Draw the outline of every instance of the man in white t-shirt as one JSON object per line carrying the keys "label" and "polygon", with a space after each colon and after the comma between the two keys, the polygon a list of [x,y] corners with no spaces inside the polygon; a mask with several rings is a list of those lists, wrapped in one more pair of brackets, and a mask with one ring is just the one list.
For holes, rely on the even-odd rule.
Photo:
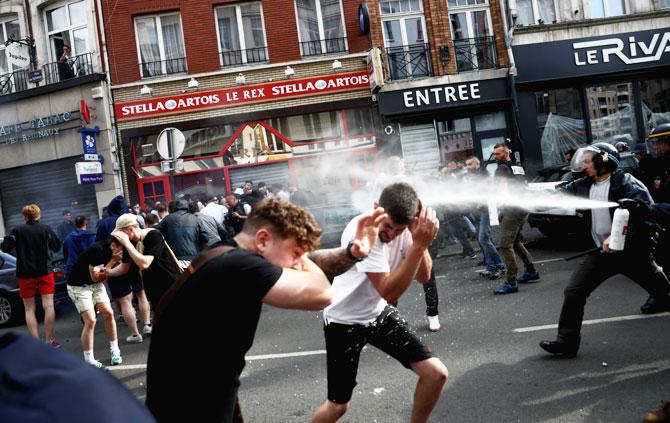
{"label": "man in white t-shirt", "polygon": [[[360,353],[366,344],[370,343],[396,359],[419,376],[414,398],[411,422],[426,422],[438,400],[448,376],[447,369],[418,338],[410,329],[395,307],[387,304],[398,300],[415,278],[423,284],[429,279],[432,267],[432,261],[427,249],[439,229],[439,222],[433,209],[422,207],[415,190],[406,183],[396,183],[386,187],[380,195],[379,204],[388,216],[380,226],[379,239],[368,256],[345,273],[335,278],[333,284],[333,302],[324,311],[328,382],[328,400],[317,409],[313,417],[313,422],[334,422],[345,414],[355,386]],[[346,226],[340,242],[349,249],[355,236],[357,223],[355,218]]]}
{"label": "man in white t-shirt", "polygon": [[224,224],[225,217],[228,212],[228,208],[220,204],[218,196],[212,196],[205,207],[200,211],[201,213],[212,217],[218,224],[223,226]]}

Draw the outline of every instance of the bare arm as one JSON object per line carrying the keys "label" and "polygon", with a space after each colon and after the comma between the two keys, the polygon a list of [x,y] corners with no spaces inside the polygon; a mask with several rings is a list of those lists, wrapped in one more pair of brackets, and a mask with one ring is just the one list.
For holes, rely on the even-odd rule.
{"label": "bare arm", "polygon": [[321,269],[306,256],[302,257],[302,270],[296,270],[284,268],[282,274],[279,279],[263,298],[263,302],[280,308],[310,310],[320,310],[329,305],[332,300],[332,292],[330,284]]}
{"label": "bare arm", "polygon": [[357,262],[346,253],[346,248],[342,247],[338,248],[317,250],[309,254],[309,258],[322,270],[329,281],[332,282],[335,277],[346,272],[348,270]]}
{"label": "bare arm", "polygon": [[396,302],[406,290],[415,278],[420,265],[423,260],[424,251],[418,246],[413,245],[409,250],[406,257],[398,267],[390,273],[366,273],[367,277],[373,284],[378,292],[387,302]]}
{"label": "bare arm", "polygon": [[430,278],[430,276],[432,269],[432,259],[427,249],[424,251],[423,258],[420,263],[417,272],[416,277],[417,281],[423,284],[427,282]]}
{"label": "bare arm", "polygon": [[130,263],[121,263],[117,266],[112,268],[106,265],[108,277],[116,277],[121,276],[126,274],[130,268]]}
{"label": "bare arm", "polygon": [[136,263],[140,270],[146,270],[150,266],[154,259],[154,256],[141,254],[130,241],[127,235],[120,231],[114,231],[111,235],[117,238],[128,252],[132,260]]}

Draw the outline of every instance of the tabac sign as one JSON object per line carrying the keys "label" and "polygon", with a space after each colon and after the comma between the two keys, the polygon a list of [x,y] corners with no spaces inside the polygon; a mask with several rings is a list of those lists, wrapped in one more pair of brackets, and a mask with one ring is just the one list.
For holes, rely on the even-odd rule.
{"label": "tabac sign", "polygon": [[521,83],[551,79],[570,78],[582,76],[637,70],[670,65],[670,28],[660,28],[652,30],[570,40],[514,46],[513,50],[518,72],[517,82]]}
{"label": "tabac sign", "polygon": [[320,95],[329,93],[355,90],[368,89],[369,85],[369,78],[367,72],[362,72],[345,73],[276,82],[223,89],[197,92],[166,97],[152,98],[136,101],[115,103],[116,120],[120,121],[145,118],[155,116],[181,113],[216,108],[232,107],[245,104],[273,101],[289,98]]}

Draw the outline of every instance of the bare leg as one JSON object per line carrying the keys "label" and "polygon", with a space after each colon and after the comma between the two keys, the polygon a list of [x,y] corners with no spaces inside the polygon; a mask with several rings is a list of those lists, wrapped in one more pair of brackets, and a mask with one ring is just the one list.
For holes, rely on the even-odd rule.
{"label": "bare leg", "polygon": [[330,423],[335,422],[345,414],[349,406],[349,403],[343,404],[338,404],[327,400],[317,409],[312,418],[312,423]]}
{"label": "bare leg", "polygon": [[138,301],[138,305],[140,316],[145,326],[146,325],[151,325],[150,310],[150,306],[144,290],[142,290],[135,293]]}
{"label": "bare leg", "polygon": [[132,304],[132,292],[124,297],[116,299],[116,303],[120,309],[126,324],[131,331],[131,335],[135,336],[139,334],[137,324],[136,318],[136,314],[134,308]]}
{"label": "bare leg", "polygon": [[39,340],[39,331],[38,324],[35,312],[35,297],[31,298],[22,298],[25,312],[25,319],[27,328],[30,334],[35,338]]}
{"label": "bare leg", "polygon": [[45,340],[48,342],[54,341],[55,337],[55,312],[53,298],[53,294],[49,294],[41,296],[42,305],[44,312]]}
{"label": "bare leg", "polygon": [[447,369],[439,359],[433,357],[429,359],[417,362],[411,364],[411,368],[419,377],[414,396],[414,401],[411,420],[412,423],[420,423],[427,422],[430,415],[440,397],[442,391],[448,377],[448,373]]}
{"label": "bare leg", "polygon": [[96,318],[95,309],[90,309],[80,313],[80,314],[84,322],[84,326],[82,332],[81,337],[82,351],[92,351],[94,342],[94,331],[96,324]]}
{"label": "bare leg", "polygon": [[107,337],[108,341],[113,341],[117,340],[117,332],[116,323],[114,317],[114,313],[111,307],[110,303],[98,303],[97,305],[98,309],[104,320],[105,330]]}

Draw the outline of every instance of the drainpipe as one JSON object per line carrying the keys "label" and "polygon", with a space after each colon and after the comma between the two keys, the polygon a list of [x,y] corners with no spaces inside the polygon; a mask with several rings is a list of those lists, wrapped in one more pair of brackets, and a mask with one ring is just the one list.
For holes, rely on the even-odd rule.
{"label": "drainpipe", "polygon": [[111,71],[109,68],[109,59],[105,33],[103,23],[102,5],[101,0],[95,0],[96,6],[96,26],[98,35],[100,39],[99,45],[102,50],[100,53],[102,66],[104,62],[103,70],[106,69],[105,88],[105,98],[109,119],[107,123],[109,130],[108,136],[110,143],[110,148],[114,149],[113,155],[114,159],[112,166],[117,179],[116,186],[119,187],[123,195],[129,199],[129,191],[122,173],[123,167],[122,156],[121,151],[122,149],[118,141],[116,121],[113,104],[113,98],[111,90]]}
{"label": "drainpipe", "polygon": [[[510,90],[512,101],[512,133],[513,145],[515,148],[515,158],[517,162],[521,162],[521,157],[520,153],[523,149],[523,145],[519,128],[519,112],[517,94],[515,82],[515,78],[517,74],[512,47],[514,29],[513,24],[516,19],[516,0],[508,0],[508,5],[509,15],[505,9],[505,2],[501,0],[500,5],[503,24],[503,30],[505,34],[505,41],[510,65],[508,73],[509,78]],[[508,18],[511,20],[512,26],[508,25]]]}

